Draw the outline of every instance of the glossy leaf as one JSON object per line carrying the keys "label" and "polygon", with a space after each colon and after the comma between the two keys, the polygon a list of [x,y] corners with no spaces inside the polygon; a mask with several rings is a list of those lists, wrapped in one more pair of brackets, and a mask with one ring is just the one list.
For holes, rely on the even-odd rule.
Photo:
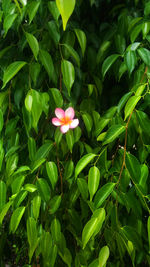
{"label": "glossy leaf", "polygon": [[109,251],[109,247],[107,246],[103,246],[105,247],[101,248],[99,255],[99,267],[104,267],[109,257],[110,252]]}
{"label": "glossy leaf", "polygon": [[65,31],[68,20],[73,12],[73,11],[75,7],[75,0],[70,0],[69,2],[66,0],[56,0],[56,4],[61,15],[63,23],[63,30]]}
{"label": "glossy leaf", "polygon": [[55,217],[51,223],[51,233],[53,238],[55,242],[59,242],[61,235],[61,228],[59,220],[56,218]]}
{"label": "glossy leaf", "polygon": [[125,94],[120,100],[118,104],[117,110],[119,114],[120,112],[126,103],[129,98],[132,94],[132,92],[129,92]]}
{"label": "glossy leaf", "polygon": [[38,1],[33,1],[29,3],[28,4],[27,9],[29,17],[29,25],[31,23],[35,16],[38,10],[40,3],[40,1],[36,2]]}
{"label": "glossy leaf", "polygon": [[16,209],[13,213],[11,217],[10,226],[10,232],[14,233],[18,227],[21,219],[25,211],[25,207],[23,206],[24,207],[20,207]]}
{"label": "glossy leaf", "polygon": [[49,1],[48,3],[48,7],[54,19],[57,21],[60,15],[60,13],[58,9],[55,1]]}
{"label": "glossy leaf", "polygon": [[84,113],[82,116],[84,123],[86,127],[88,133],[90,133],[92,128],[93,122],[91,117],[88,113]]}
{"label": "glossy leaf", "polygon": [[37,185],[38,191],[42,200],[46,202],[48,202],[50,198],[50,192],[51,194],[50,189],[50,188],[46,180],[42,178],[39,178],[37,181]]}
{"label": "glossy leaf", "polygon": [[58,172],[56,164],[53,162],[46,162],[46,168],[48,176],[49,179],[53,189],[53,191],[58,180]]}
{"label": "glossy leaf", "polygon": [[143,61],[147,66],[150,66],[150,51],[148,49],[144,48],[140,48],[137,50],[139,55]]}
{"label": "glossy leaf", "polygon": [[81,30],[79,29],[75,29],[75,33],[76,35],[81,48],[82,53],[83,57],[86,49],[86,37],[85,33]]}
{"label": "glossy leaf", "polygon": [[125,128],[126,130],[125,126],[124,126],[117,124],[112,126],[111,126],[107,132],[105,136],[103,142],[104,140],[103,145],[110,144],[108,143],[112,142],[117,138],[124,132],[125,132]]}
{"label": "glossy leaf", "polygon": [[41,62],[48,74],[50,79],[53,80],[54,72],[54,67],[51,55],[45,50],[41,49],[40,49],[39,55],[40,59]]}
{"label": "glossy leaf", "polygon": [[83,249],[84,249],[86,245],[92,236],[93,236],[99,232],[105,219],[105,211],[102,207],[102,209],[99,209],[94,212],[91,218],[86,224],[83,229],[82,235]]}
{"label": "glossy leaf", "polygon": [[94,166],[90,168],[88,176],[88,187],[90,194],[90,201],[92,201],[92,199],[98,188],[100,180],[100,173],[99,169],[95,166]]}
{"label": "glossy leaf", "polygon": [[108,57],[107,57],[103,63],[102,68],[102,73],[103,77],[104,77],[109,69],[112,65],[117,59],[120,55],[116,54],[112,55]]}
{"label": "glossy leaf", "polygon": [[65,47],[73,58],[74,58],[78,66],[79,68],[80,66],[80,59],[78,54],[74,49],[74,48],[67,44],[63,44],[64,47],[65,45]]}
{"label": "glossy leaf", "polygon": [[150,250],[150,216],[148,217],[147,226],[148,235],[149,247],[149,252]]}
{"label": "glossy leaf", "polygon": [[59,90],[55,88],[51,88],[50,91],[54,100],[56,107],[60,107],[60,109],[63,105],[63,98]]}
{"label": "glossy leaf", "polygon": [[51,38],[56,46],[59,44],[60,38],[60,34],[58,26],[56,22],[54,21],[49,21],[48,24],[48,28],[50,35]]}
{"label": "glossy leaf", "polygon": [[71,89],[75,79],[75,72],[74,67],[72,63],[66,60],[63,60],[61,64],[61,68],[63,76],[63,80],[66,87],[68,91],[69,96],[70,95]]}
{"label": "glossy leaf", "polygon": [[3,81],[3,85],[2,90],[10,80],[15,76],[26,63],[27,62],[21,61],[17,61],[12,63],[6,68],[6,70],[4,72]]}
{"label": "glossy leaf", "polygon": [[88,196],[88,186],[86,180],[82,178],[78,178],[77,180],[77,184],[82,197],[84,200],[87,200]]}
{"label": "glossy leaf", "polygon": [[3,220],[7,213],[9,209],[12,204],[12,201],[10,201],[6,203],[3,207],[3,208],[0,213],[0,226],[2,224]]}
{"label": "glossy leaf", "polygon": [[34,252],[36,248],[38,243],[37,232],[36,225],[36,221],[33,219],[35,218],[29,217],[27,221],[27,236],[29,244],[29,262],[30,262]]}
{"label": "glossy leaf", "polygon": [[53,146],[53,143],[52,142],[48,142],[44,144],[37,150],[37,151],[34,158],[35,161],[41,159],[46,158],[48,154],[51,150]]}
{"label": "glossy leaf", "polygon": [[99,208],[107,198],[112,192],[116,184],[111,182],[109,183],[107,183],[100,188],[97,192],[94,199],[94,204],[96,208]]}
{"label": "glossy leaf", "polygon": [[140,164],[136,157],[129,153],[126,153],[126,166],[129,172],[131,177],[135,183],[138,183],[141,175],[141,169]]}
{"label": "glossy leaf", "polygon": [[25,32],[27,33],[25,33],[27,41],[31,49],[36,60],[37,60],[37,58],[39,51],[39,46],[38,42],[36,38],[33,34]]}
{"label": "glossy leaf", "polygon": [[9,14],[5,17],[4,21],[3,26],[5,33],[4,35],[5,37],[8,31],[11,27],[13,24],[13,23],[17,17],[17,14]]}
{"label": "glossy leaf", "polygon": [[37,197],[36,195],[33,199],[32,206],[33,204],[33,214],[35,219],[37,220],[39,216],[40,209],[41,203],[41,197],[37,195]]}
{"label": "glossy leaf", "polygon": [[0,181],[0,211],[1,211],[6,202],[6,184],[2,181]]}
{"label": "glossy leaf", "polygon": [[50,206],[49,211],[50,214],[54,214],[58,209],[61,203],[61,195],[57,195],[55,196],[50,200],[49,205]]}
{"label": "glossy leaf", "polygon": [[77,177],[81,171],[85,168],[90,161],[92,161],[96,155],[91,153],[90,153],[86,155],[81,158],[78,162],[75,169],[75,176],[77,179]]}
{"label": "glossy leaf", "polygon": [[125,119],[123,120],[126,120],[128,116],[132,113],[135,107],[141,98],[141,96],[131,96],[125,106],[124,113],[125,111]]}
{"label": "glossy leaf", "polygon": [[72,153],[72,151],[74,143],[74,138],[73,131],[71,130],[67,132],[66,135],[66,139],[68,147],[71,153]]}
{"label": "glossy leaf", "polygon": [[131,74],[135,67],[136,61],[136,56],[135,52],[131,50],[132,51],[128,51],[125,55],[125,62],[129,72]]}

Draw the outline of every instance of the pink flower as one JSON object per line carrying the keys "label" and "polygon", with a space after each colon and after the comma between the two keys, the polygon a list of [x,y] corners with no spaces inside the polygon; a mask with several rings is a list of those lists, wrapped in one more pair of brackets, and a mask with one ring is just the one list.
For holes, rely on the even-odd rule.
{"label": "pink flower", "polygon": [[69,108],[64,111],[64,110],[60,108],[56,108],[55,111],[55,113],[56,117],[52,119],[52,124],[56,126],[61,126],[60,129],[62,133],[66,133],[70,128],[76,128],[78,126],[79,122],[79,120],[77,119],[73,119],[75,115],[75,112],[73,108],[71,107],[69,107]]}

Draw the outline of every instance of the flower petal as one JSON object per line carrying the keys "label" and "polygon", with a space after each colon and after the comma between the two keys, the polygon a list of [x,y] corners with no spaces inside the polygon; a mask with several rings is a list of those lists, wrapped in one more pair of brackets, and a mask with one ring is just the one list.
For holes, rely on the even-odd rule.
{"label": "flower petal", "polygon": [[52,124],[56,126],[60,126],[61,124],[60,120],[57,118],[52,118]]}
{"label": "flower petal", "polygon": [[78,119],[74,119],[74,121],[73,119],[69,126],[69,128],[76,128],[78,126],[79,122],[79,120]]}
{"label": "flower petal", "polygon": [[63,109],[59,108],[56,108],[55,110],[55,114],[57,117],[57,118],[61,119],[65,117],[65,113]]}
{"label": "flower petal", "polygon": [[69,124],[65,124],[67,125],[62,125],[60,128],[60,129],[62,133],[66,133],[69,129]]}
{"label": "flower petal", "polygon": [[75,115],[75,112],[73,108],[72,107],[68,107],[70,108],[66,109],[65,113],[65,117],[69,117],[71,121],[74,117]]}

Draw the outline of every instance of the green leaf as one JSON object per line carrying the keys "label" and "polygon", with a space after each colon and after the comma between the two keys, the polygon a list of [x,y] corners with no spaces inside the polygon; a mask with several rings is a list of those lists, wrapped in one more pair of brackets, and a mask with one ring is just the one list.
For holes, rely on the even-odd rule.
{"label": "green leaf", "polygon": [[142,85],[140,85],[136,90],[135,95],[137,96],[141,96],[146,86],[146,84]]}
{"label": "green leaf", "polygon": [[150,252],[150,215],[147,222],[147,227],[148,235],[149,249]]}
{"label": "green leaf", "polygon": [[3,220],[9,209],[12,204],[12,203],[11,199],[10,201],[6,203],[3,207],[2,211],[0,213],[0,226],[2,224]]}
{"label": "green leaf", "polygon": [[112,65],[117,59],[120,55],[116,54],[114,54],[112,55],[108,57],[107,57],[103,63],[102,68],[102,72],[103,78],[107,72]]}
{"label": "green leaf", "polygon": [[97,124],[95,132],[95,135],[98,136],[101,132],[108,124],[110,120],[111,119],[105,118],[100,118],[100,120]]}
{"label": "green leaf", "polygon": [[40,4],[40,1],[36,2],[38,1],[32,1],[30,4],[29,2],[27,6],[27,10],[29,17],[29,25],[31,23],[37,12]]}
{"label": "green leaf", "polygon": [[28,139],[28,145],[29,157],[31,161],[33,161],[35,156],[36,150],[36,143],[34,138],[30,137]]}
{"label": "green leaf", "polygon": [[127,51],[125,54],[125,62],[129,72],[131,74],[135,67],[136,62],[137,60],[136,59],[136,55],[134,51]]}
{"label": "green leaf", "polygon": [[86,37],[85,33],[81,30],[80,29],[76,29],[74,30],[76,35],[81,48],[82,53],[83,57],[85,52],[86,46]]}
{"label": "green leaf", "polygon": [[59,220],[56,218],[55,217],[51,223],[51,232],[53,239],[55,242],[59,242],[59,241],[61,237],[61,226]]}
{"label": "green leaf", "polygon": [[46,158],[49,153],[51,150],[53,146],[53,142],[51,141],[49,142],[48,142],[44,144],[39,148],[35,154],[34,160],[36,161],[40,159]]}
{"label": "green leaf", "polygon": [[144,48],[140,48],[137,50],[139,55],[143,61],[147,66],[150,66],[150,51],[148,49]]}
{"label": "green leaf", "polygon": [[88,186],[86,180],[82,178],[78,178],[77,180],[77,184],[82,197],[84,200],[87,200],[88,196]]}
{"label": "green leaf", "polygon": [[75,177],[76,179],[79,174],[87,165],[92,159],[95,159],[93,158],[97,155],[90,153],[88,154],[83,156],[78,162],[75,169]]}
{"label": "green leaf", "polygon": [[119,114],[120,112],[129,98],[132,94],[132,92],[129,92],[125,94],[120,100],[118,104],[117,110]]}
{"label": "green leaf", "polygon": [[141,128],[143,132],[147,134],[148,136],[149,134],[150,120],[146,113],[142,112],[144,111],[137,110],[136,113],[137,118]]}
{"label": "green leaf", "polygon": [[130,38],[132,43],[135,41],[142,29],[142,24],[140,24],[134,27],[133,28],[133,29],[130,34]]}
{"label": "green leaf", "polygon": [[1,109],[0,110],[0,133],[2,131],[4,123],[3,117],[3,113]]}
{"label": "green leaf", "polygon": [[42,178],[38,178],[37,181],[37,187],[40,195],[43,201],[48,202],[50,198],[50,192],[51,194],[50,189],[50,188],[46,180]]}
{"label": "green leaf", "polygon": [[126,156],[125,160],[126,166],[128,170],[131,177],[135,183],[139,183],[139,182],[141,175],[141,169],[140,164],[137,158],[131,154],[130,153],[126,153]]}
{"label": "green leaf", "polygon": [[127,239],[131,241],[136,248],[140,251],[142,250],[142,241],[140,236],[137,231],[136,231],[134,227],[129,226],[125,226],[121,228],[121,232],[124,234]]}
{"label": "green leaf", "polygon": [[72,63],[66,60],[62,60],[61,64],[61,68],[63,76],[63,80],[66,87],[68,91],[69,96],[70,96],[71,88],[74,82],[75,78],[75,72],[74,67]]}
{"label": "green leaf", "polygon": [[56,164],[53,162],[46,162],[46,168],[48,176],[49,179],[52,186],[53,191],[55,187],[58,180],[58,172]]}
{"label": "green leaf", "polygon": [[33,80],[35,86],[38,80],[39,76],[39,74],[41,69],[41,65],[39,63],[35,62],[31,62],[29,66],[30,74],[32,80]]}
{"label": "green leaf", "polygon": [[36,60],[37,60],[37,58],[39,51],[39,45],[37,40],[33,34],[25,32],[26,38],[29,45],[31,49]]}
{"label": "green leaf", "polygon": [[125,117],[124,120],[126,120],[128,116],[132,113],[135,107],[141,98],[141,96],[132,96],[132,98],[131,96],[125,106],[124,113],[125,113]]}
{"label": "green leaf", "polygon": [[109,251],[109,247],[107,246],[105,246],[101,248],[99,255],[99,267],[104,267],[109,257],[110,252]]}
{"label": "green leaf", "polygon": [[4,19],[3,27],[5,32],[4,37],[5,37],[9,29],[10,29],[13,24],[13,23],[15,20],[17,16],[17,14],[8,14]]}
{"label": "green leaf", "polygon": [[63,23],[63,30],[65,31],[68,20],[73,12],[73,11],[75,7],[75,0],[56,0],[56,4],[61,15]]}
{"label": "green leaf", "polygon": [[3,81],[3,85],[2,90],[6,85],[19,71],[26,63],[27,62],[21,61],[17,61],[12,63],[6,68],[6,70],[4,72]]}
{"label": "green leaf", "polygon": [[56,46],[59,44],[60,38],[60,34],[58,26],[56,22],[54,21],[49,21],[48,24],[48,28],[50,35],[51,38],[54,42]]}
{"label": "green leaf", "polygon": [[36,191],[37,189],[36,185],[32,184],[25,184],[24,189],[27,191],[32,193]]}
{"label": "green leaf", "polygon": [[31,259],[36,248],[38,244],[37,232],[36,225],[36,221],[33,219],[35,218],[29,217],[27,221],[27,236],[29,244],[29,262],[31,262]]}
{"label": "green leaf", "polygon": [[49,76],[50,80],[54,81],[54,71],[55,73],[53,62],[50,54],[45,50],[40,49],[39,55],[40,59],[41,62],[47,72]]}
{"label": "green leaf", "polygon": [[83,114],[82,113],[82,117],[85,125],[88,133],[90,133],[92,129],[93,121],[92,122],[92,118],[87,112]]}
{"label": "green leaf", "polygon": [[41,203],[41,197],[37,195],[37,197],[36,195],[33,199],[32,206],[33,204],[33,214],[35,219],[37,220],[39,216],[40,209]]}
{"label": "green leaf", "polygon": [[65,46],[70,54],[75,60],[78,66],[79,68],[80,66],[80,58],[78,54],[74,49],[74,48],[67,44],[63,44],[63,46]]}
{"label": "green leaf", "polygon": [[92,201],[92,199],[98,188],[100,180],[100,173],[99,169],[95,166],[94,166],[90,168],[88,176],[88,187],[90,194],[90,201]]}
{"label": "green leaf", "polygon": [[104,145],[108,144],[108,143],[112,142],[117,138],[124,132],[125,132],[125,128],[126,130],[125,126],[119,125],[121,124],[115,124],[117,125],[112,125],[108,130],[105,136],[103,144]]}
{"label": "green leaf", "polygon": [[50,1],[49,3],[48,1],[48,6],[49,10],[51,13],[53,17],[57,22],[60,15],[60,13],[58,9],[55,1]]}
{"label": "green leaf", "polygon": [[0,181],[0,211],[1,211],[6,202],[6,184],[2,181]]}
{"label": "green leaf", "polygon": [[105,219],[105,210],[102,208],[103,209],[99,209],[94,212],[91,218],[86,224],[84,227],[82,234],[83,249],[84,249],[86,245],[92,236],[93,236],[99,232]]}
{"label": "green leaf", "polygon": [[50,214],[54,214],[58,209],[61,203],[61,195],[57,195],[55,196],[50,200],[49,205],[50,208],[49,209]]}
{"label": "green leaf", "polygon": [[56,107],[60,107],[60,109],[63,105],[63,98],[59,90],[55,88],[51,88],[50,91],[54,100]]}
{"label": "green leaf", "polygon": [[13,213],[11,217],[10,224],[10,232],[14,233],[17,229],[21,219],[25,211],[25,207],[23,206],[18,208],[13,212]]}
{"label": "green leaf", "polygon": [[32,104],[33,100],[32,95],[29,93],[28,93],[25,99],[25,106],[28,111],[31,112],[32,108]]}
{"label": "green leaf", "polygon": [[97,192],[94,199],[94,204],[96,208],[99,208],[107,198],[112,192],[116,184],[114,183],[110,183],[112,182],[108,183],[102,186]]}
{"label": "green leaf", "polygon": [[66,133],[66,139],[68,147],[71,153],[72,153],[72,149],[74,144],[74,137],[73,132],[74,131],[70,130]]}

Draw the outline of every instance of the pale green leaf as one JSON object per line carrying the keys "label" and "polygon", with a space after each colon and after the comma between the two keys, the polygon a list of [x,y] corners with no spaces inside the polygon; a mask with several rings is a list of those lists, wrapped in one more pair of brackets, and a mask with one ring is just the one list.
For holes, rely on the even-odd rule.
{"label": "pale green leaf", "polygon": [[125,115],[125,119],[123,120],[126,120],[128,116],[132,113],[135,107],[141,98],[141,96],[135,96],[137,95],[130,97],[127,103],[126,103],[124,111]]}
{"label": "pale green leaf", "polygon": [[63,23],[63,30],[65,31],[68,20],[73,12],[73,11],[75,7],[75,0],[56,0],[56,4],[61,15]]}

